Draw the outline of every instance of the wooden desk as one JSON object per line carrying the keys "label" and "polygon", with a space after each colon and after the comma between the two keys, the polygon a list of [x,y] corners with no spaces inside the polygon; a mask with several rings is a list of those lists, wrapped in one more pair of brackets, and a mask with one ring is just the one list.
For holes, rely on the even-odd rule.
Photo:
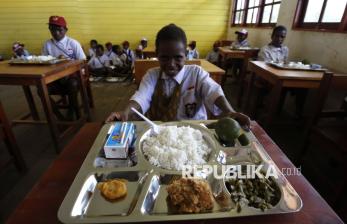
{"label": "wooden desk", "polygon": [[[186,60],[186,64],[195,64],[199,65],[210,74],[211,78],[215,80],[216,82],[220,84],[225,73],[225,71],[217,66],[211,63],[204,59],[197,59],[195,60]],[[148,69],[155,67],[159,67],[159,62],[160,61],[156,60],[140,59],[142,60],[136,60],[135,63],[135,67],[134,71],[135,75],[135,82],[139,85],[143,76],[145,75]]]}
{"label": "wooden desk", "polygon": [[[89,120],[90,114],[86,89],[84,82],[82,81],[83,75],[82,69],[84,65],[83,61],[72,60],[53,65],[9,65],[8,61],[0,62],[0,85],[22,85],[30,110],[30,114],[33,120],[24,119],[30,117],[27,115],[18,120],[16,120],[12,123],[39,124],[48,123],[55,148],[59,152],[59,140],[64,134],[60,135],[58,128],[58,123],[53,113],[51,104],[48,93],[47,85],[59,79],[77,73],[79,78],[79,82],[81,87],[81,94],[85,113]],[[40,121],[29,85],[35,85],[42,94],[41,100],[47,121]],[[68,124],[65,122],[61,122],[59,123]]]}
{"label": "wooden desk", "polygon": [[[258,48],[251,49],[247,50],[234,50],[230,49],[230,45],[225,47],[219,47],[219,59],[218,57],[219,63],[218,61],[219,66],[226,70],[227,70],[227,63],[228,59],[241,59],[242,61],[242,65],[240,71],[240,75],[239,80],[240,82],[238,94],[238,98],[237,102],[240,107],[241,105],[241,101],[243,96],[244,90],[244,80],[246,76],[248,62],[253,58],[257,58],[259,50]],[[224,76],[222,83],[224,84],[225,81],[227,76]]]}
{"label": "wooden desk", "polygon": [[152,58],[156,57],[155,47],[146,47],[143,51],[144,58]]}
{"label": "wooden desk", "polygon": [[[101,127],[101,123],[87,123],[80,131],[58,157],[12,214],[7,221],[8,224],[27,223],[58,223],[57,214],[59,208],[66,194],[95,139]],[[269,224],[297,224],[301,223],[310,224],[324,224],[328,223],[341,224],[343,223],[332,209],[302,175],[287,176],[287,178],[303,200],[303,207],[300,212],[288,214],[222,219],[205,220],[176,222],[179,223],[221,223],[225,224],[230,223],[237,224],[246,223]],[[294,168],[293,165],[279,148],[256,122],[252,122],[252,131],[280,169],[285,168]],[[157,222],[160,223],[174,223],[172,222]]]}
{"label": "wooden desk", "polygon": [[303,88],[318,88],[324,72],[320,71],[311,71],[289,70],[284,70],[275,68],[269,65],[262,61],[250,61],[248,67],[248,68],[252,73],[251,77],[247,91],[247,100],[246,111],[252,110],[249,107],[250,102],[249,98],[252,94],[253,87],[255,76],[259,76],[268,82],[273,85],[271,96],[271,101],[270,105],[268,109],[267,117],[265,121],[265,127],[268,127],[271,123],[279,104],[281,92],[284,87]]}

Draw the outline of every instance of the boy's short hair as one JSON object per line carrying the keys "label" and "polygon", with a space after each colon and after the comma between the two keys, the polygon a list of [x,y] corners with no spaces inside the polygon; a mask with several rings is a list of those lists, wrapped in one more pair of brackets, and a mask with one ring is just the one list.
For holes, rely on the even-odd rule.
{"label": "boy's short hair", "polygon": [[100,50],[104,51],[104,49],[103,45],[99,44],[96,46],[96,49],[102,49]]}
{"label": "boy's short hair", "polygon": [[89,41],[91,42],[89,43],[93,43],[98,44],[97,40],[93,39]]}
{"label": "boy's short hair", "polygon": [[287,28],[285,26],[281,25],[277,26],[273,29],[273,31],[271,35],[272,36],[276,33],[278,32],[287,31]]}
{"label": "boy's short hair", "polygon": [[183,29],[179,27],[174,24],[170,24],[165,26],[157,33],[155,44],[156,48],[158,48],[160,42],[165,41],[179,41],[183,42],[185,49],[187,45],[187,38],[185,33]]}
{"label": "boy's short hair", "polygon": [[120,45],[113,45],[112,47],[112,51],[115,53],[117,53],[117,50],[121,49]]}
{"label": "boy's short hair", "polygon": [[112,43],[110,42],[108,42],[104,45],[106,46],[110,46],[111,45],[112,47]]}

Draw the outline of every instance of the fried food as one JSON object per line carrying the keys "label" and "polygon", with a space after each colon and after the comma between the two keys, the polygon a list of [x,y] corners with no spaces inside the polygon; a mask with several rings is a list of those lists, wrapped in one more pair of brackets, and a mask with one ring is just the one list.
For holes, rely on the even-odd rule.
{"label": "fried food", "polygon": [[127,192],[127,187],[126,185],[127,181],[123,179],[111,179],[113,180],[108,180],[104,182],[100,182],[97,186],[103,196],[107,199],[111,200],[115,200],[123,197],[126,196]]}
{"label": "fried food", "polygon": [[192,179],[182,178],[172,182],[171,184],[167,186],[168,198],[172,205],[176,207],[179,213],[199,213],[208,211],[213,209],[213,204],[212,193],[209,185],[206,180],[196,179]]}

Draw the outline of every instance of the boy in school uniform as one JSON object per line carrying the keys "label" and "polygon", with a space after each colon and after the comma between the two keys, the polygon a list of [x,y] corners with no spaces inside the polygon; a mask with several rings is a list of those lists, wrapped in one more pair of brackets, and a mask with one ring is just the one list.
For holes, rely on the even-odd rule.
{"label": "boy in school uniform", "polygon": [[127,61],[127,57],[125,53],[124,53],[119,45],[114,45],[112,49],[113,53],[114,53],[114,57],[112,59],[112,63],[114,67],[115,65],[114,71],[117,73],[122,74],[126,74],[127,70],[126,61]]}
{"label": "boy in school uniform", "polygon": [[[231,47],[234,49],[238,49],[244,47],[250,47],[250,46],[247,39],[248,35],[248,31],[246,29],[242,29],[235,32],[235,33],[237,36],[236,40],[233,43],[232,41]],[[238,82],[239,76],[239,72],[240,72],[242,67],[243,61],[242,59],[234,58],[232,59],[228,59],[227,63],[228,67],[231,67],[232,69],[232,73],[234,80],[234,81]]]}
{"label": "boy in school uniform", "polygon": [[88,51],[88,59],[92,58],[96,53],[96,48],[98,44],[97,40],[94,39],[90,41],[90,47]]}
{"label": "boy in school uniform", "polygon": [[219,49],[218,49],[220,46],[220,41],[216,41],[213,45],[213,47],[212,51],[209,52],[206,57],[206,60],[216,65],[218,64],[219,54]]}
{"label": "boy in school uniform", "polygon": [[105,45],[105,50],[104,54],[108,57],[110,58],[111,57],[113,53],[112,48],[113,46],[111,42],[107,42]]}
{"label": "boy in school uniform", "polygon": [[210,111],[219,116],[229,116],[238,120],[245,129],[249,128],[250,122],[249,118],[243,114],[235,112],[224,95],[221,87],[211,78],[207,72],[197,65],[185,65],[186,55],[187,39],[184,31],[178,26],[171,24],[164,27],[158,32],[155,43],[156,47],[156,53],[159,61],[160,67],[150,69],[143,78],[139,87],[135,94],[133,95],[124,111],[114,112],[106,119],[107,123],[116,119],[122,121],[137,119],[137,116],[129,109],[133,107],[145,114],[146,113],[149,118],[153,120],[169,121],[190,119],[194,120],[207,119],[206,105]]}
{"label": "boy in school uniform", "polygon": [[140,43],[136,49],[135,53],[136,57],[136,59],[145,59],[144,56],[143,51],[147,46],[148,42],[147,38],[143,37],[140,42]]}
{"label": "boy in school uniform", "polygon": [[98,81],[102,79],[108,75],[108,73],[110,65],[110,61],[109,57],[105,54],[104,53],[104,48],[103,46],[99,44],[96,48],[96,52],[95,56],[92,57],[88,63],[89,69],[91,74],[90,81]]}
{"label": "boy in school uniform", "polygon": [[[45,42],[42,51],[42,55],[50,55],[57,58],[65,58],[75,60],[85,60],[86,57],[81,46],[79,42],[65,35],[68,30],[67,25],[64,17],[58,16],[51,16],[49,19],[49,28],[52,38]],[[77,98],[77,94],[79,87],[79,82],[77,76],[72,75],[60,79],[48,85],[48,92],[67,92],[69,99],[69,106],[68,115],[72,116],[73,111],[79,111],[78,101]],[[79,114],[76,114],[78,119]]]}
{"label": "boy in school uniform", "polygon": [[[286,37],[287,31],[286,27],[279,25],[281,26],[276,26],[273,30],[271,37],[271,42],[268,44],[262,47],[260,51],[258,56],[258,60],[269,62],[284,63],[288,62],[289,48],[283,44]],[[284,88],[281,94],[280,105],[280,109],[283,106],[287,92],[290,91],[292,95],[295,95],[296,109],[296,117],[301,118],[305,102],[307,95],[307,89],[299,88]],[[257,82],[260,83],[264,83],[264,81],[258,78]]]}
{"label": "boy in school uniform", "polygon": [[273,31],[271,37],[271,42],[268,44],[262,47],[259,53],[258,58],[260,60],[268,62],[273,62],[278,63],[283,62],[287,62],[288,58],[289,50],[287,46],[283,45],[283,43],[286,37],[287,31],[286,27],[282,26],[278,26],[273,29]]}
{"label": "boy in school uniform", "polygon": [[241,29],[243,30],[236,31],[235,33],[237,36],[236,41],[232,42],[231,47],[237,49],[241,47],[248,47],[250,46],[247,39],[248,35],[248,31],[245,29]]}
{"label": "boy in school uniform", "polygon": [[20,58],[28,56],[30,56],[30,53],[24,48],[24,44],[17,41],[13,44],[12,48],[13,52],[13,58]]}
{"label": "boy in school uniform", "polygon": [[188,60],[197,59],[199,58],[199,53],[196,47],[196,41],[191,41],[188,45],[187,54],[187,58]]}

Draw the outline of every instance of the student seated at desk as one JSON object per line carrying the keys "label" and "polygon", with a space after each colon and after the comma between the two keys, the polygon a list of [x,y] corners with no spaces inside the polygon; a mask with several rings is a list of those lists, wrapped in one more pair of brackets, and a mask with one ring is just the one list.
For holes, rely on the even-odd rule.
{"label": "student seated at desk", "polygon": [[98,81],[102,79],[108,75],[110,68],[109,69],[110,64],[110,60],[109,59],[104,53],[104,48],[103,46],[99,44],[96,48],[96,53],[89,61],[88,63],[90,74],[91,72],[90,81]]}
{"label": "student seated at desk", "polygon": [[[258,60],[269,62],[282,63],[288,62],[289,48],[283,44],[287,34],[287,30],[285,26],[276,26],[273,30],[271,37],[271,42],[263,47],[261,49],[258,58]],[[285,100],[286,95],[289,89],[290,93],[295,96],[296,108],[296,117],[301,119],[305,101],[307,96],[307,89],[297,88],[284,88],[281,94],[280,105],[280,109],[282,108]],[[266,86],[266,81],[262,80],[261,78],[257,78],[256,83],[259,86]]]}
{"label": "student seated at desk", "polygon": [[199,57],[199,53],[196,47],[196,41],[192,41],[188,44],[187,53],[187,59],[189,60],[198,59]]}
{"label": "student seated at desk", "polygon": [[206,60],[216,65],[218,64],[219,55],[218,48],[221,46],[220,41],[216,41],[213,45],[213,47],[212,51],[209,52],[206,57]]}
{"label": "student seated at desk", "polygon": [[259,53],[258,58],[260,60],[268,62],[277,62],[275,63],[283,62],[287,62],[288,58],[289,50],[287,46],[283,45],[283,43],[286,37],[287,31],[286,27],[282,26],[276,26],[273,30],[271,37],[271,42],[268,44],[262,47]]}
{"label": "student seated at desk", "polygon": [[241,47],[248,47],[250,46],[247,39],[248,35],[248,31],[245,29],[241,29],[243,30],[236,31],[235,33],[237,36],[236,41],[232,42],[231,47],[237,49]]}
{"label": "student seated at desk", "polygon": [[220,85],[210,78],[209,74],[198,65],[185,65],[187,40],[185,33],[181,28],[173,24],[170,24],[162,28],[157,34],[155,44],[160,67],[153,68],[147,71],[140,84],[139,88],[131,98],[127,106],[124,111],[114,112],[108,117],[106,121],[120,120],[124,121],[138,119],[136,115],[129,109],[133,107],[145,114],[152,120],[169,121],[190,119],[193,120],[203,120],[207,119],[207,114],[205,106],[216,116],[229,116],[236,119],[248,130],[250,123],[249,118],[245,115],[234,111],[226,98]]}
{"label": "student seated at desk", "polygon": [[[50,55],[57,58],[64,58],[74,60],[85,60],[86,57],[80,44],[78,41],[67,36],[66,35],[67,30],[68,32],[67,24],[64,17],[58,16],[51,16],[49,19],[49,30],[52,36],[52,38],[46,41],[43,47],[42,51],[42,55]],[[59,79],[53,82],[48,85],[48,89],[49,93],[68,93],[69,102],[68,119],[72,119],[73,111],[79,111],[79,108],[77,95],[79,88],[79,83],[77,75],[72,75]],[[78,117],[77,113],[76,115],[77,119]]]}
{"label": "student seated at desk", "polygon": [[24,48],[24,44],[17,41],[13,44],[12,48],[13,52],[13,58],[21,58],[26,56],[30,56],[30,53]]}
{"label": "student seated at desk", "polygon": [[94,39],[90,41],[90,47],[88,51],[88,60],[93,57],[96,53],[96,48],[98,44],[97,40]]}

